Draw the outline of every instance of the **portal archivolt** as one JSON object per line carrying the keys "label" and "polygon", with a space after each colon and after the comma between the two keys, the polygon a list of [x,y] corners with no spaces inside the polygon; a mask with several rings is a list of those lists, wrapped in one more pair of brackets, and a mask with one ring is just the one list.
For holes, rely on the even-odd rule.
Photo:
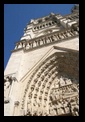
{"label": "portal archivolt", "polygon": [[79,92],[78,73],[78,53],[58,52],[53,54],[40,64],[38,68],[33,72],[27,84],[22,101],[22,110],[25,110],[25,115],[28,116],[58,116],[71,114],[76,116],[79,115]]}

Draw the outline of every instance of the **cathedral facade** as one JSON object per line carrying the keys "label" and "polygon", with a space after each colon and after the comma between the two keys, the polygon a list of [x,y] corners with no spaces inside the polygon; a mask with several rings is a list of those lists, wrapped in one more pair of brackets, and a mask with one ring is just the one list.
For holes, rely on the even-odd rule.
{"label": "cathedral facade", "polygon": [[79,6],[77,3],[72,9],[70,14],[62,16],[63,15],[59,14],[50,13],[50,15],[39,18],[34,20],[32,19],[27,25],[25,29],[24,30],[24,34],[18,42],[16,42],[15,48],[12,52],[4,73],[4,116],[79,116]]}

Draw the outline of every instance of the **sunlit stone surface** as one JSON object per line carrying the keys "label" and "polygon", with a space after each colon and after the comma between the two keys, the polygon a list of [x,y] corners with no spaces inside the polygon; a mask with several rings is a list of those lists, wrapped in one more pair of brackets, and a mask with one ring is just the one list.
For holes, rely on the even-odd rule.
{"label": "sunlit stone surface", "polygon": [[80,6],[76,5],[71,9],[72,13],[68,15],[63,16],[59,14],[57,14],[51,13],[50,15],[34,20],[32,19],[25,29],[24,30],[24,34],[20,40],[16,43],[15,48],[12,52],[4,73],[4,116],[79,116],[79,7]]}

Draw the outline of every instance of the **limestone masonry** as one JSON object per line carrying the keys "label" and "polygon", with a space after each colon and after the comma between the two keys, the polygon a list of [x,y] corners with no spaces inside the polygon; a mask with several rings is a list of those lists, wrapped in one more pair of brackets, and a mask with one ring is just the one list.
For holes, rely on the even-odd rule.
{"label": "limestone masonry", "polygon": [[24,34],[19,41],[16,42],[15,48],[12,52],[4,73],[4,116],[79,116],[79,6],[77,3],[72,9],[70,14],[63,16],[60,14],[49,13],[51,14],[34,20],[32,19],[27,25],[25,29],[24,30]]}

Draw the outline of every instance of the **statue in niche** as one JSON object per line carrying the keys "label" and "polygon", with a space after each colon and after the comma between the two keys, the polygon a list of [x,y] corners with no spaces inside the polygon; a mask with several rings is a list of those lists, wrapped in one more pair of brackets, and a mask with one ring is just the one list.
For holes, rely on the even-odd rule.
{"label": "statue in niche", "polygon": [[54,88],[59,88],[59,86],[58,81],[54,83]]}
{"label": "statue in niche", "polygon": [[56,115],[56,110],[52,108],[51,110],[50,108],[50,115],[52,116],[56,116],[57,114]]}
{"label": "statue in niche", "polygon": [[43,109],[43,116],[46,116],[47,114],[46,106],[44,104]]}
{"label": "statue in niche", "polygon": [[49,115],[51,115],[52,105],[52,103],[49,103]]}
{"label": "statue in niche", "polygon": [[57,102],[57,111],[58,115],[60,115],[64,114],[64,108],[62,104],[62,100],[58,101]]}
{"label": "statue in niche", "polygon": [[31,116],[31,113],[29,109],[28,108],[26,115],[27,116]]}
{"label": "statue in niche", "polygon": [[26,116],[27,115],[28,116],[32,116],[31,111],[31,107],[28,107],[27,112]]}
{"label": "statue in niche", "polygon": [[59,39],[63,39],[62,38],[61,34],[58,34]]}
{"label": "statue in niche", "polygon": [[46,71],[44,72],[45,76],[48,74],[48,71]]}
{"label": "statue in niche", "polygon": [[38,116],[37,113],[37,111],[34,111],[32,116]]}
{"label": "statue in niche", "polygon": [[60,98],[60,96],[59,89],[56,93],[56,100]]}
{"label": "statue in niche", "polygon": [[42,111],[39,107],[38,112],[38,116],[42,116]]}
{"label": "statue in niche", "polygon": [[64,107],[65,113],[70,113],[69,105],[68,101],[64,99],[63,101],[63,105]]}
{"label": "statue in niche", "polygon": [[72,32],[76,35],[78,35],[78,32],[75,30]]}
{"label": "statue in niche", "polygon": [[45,76],[43,74],[41,77],[42,82],[44,80]]}
{"label": "statue in niche", "polygon": [[79,105],[77,101],[76,102],[76,97],[72,97],[74,98],[71,98],[70,103],[69,107],[70,105],[70,110],[73,116],[79,116]]}
{"label": "statue in niche", "polygon": [[55,89],[51,89],[51,90],[50,94],[53,95],[55,95]]}
{"label": "statue in niche", "polygon": [[66,32],[67,36],[70,37],[71,37],[71,34],[68,32]]}
{"label": "statue in niche", "polygon": [[71,106],[71,112],[73,116],[79,116],[79,106],[76,104],[75,106]]}
{"label": "statue in niche", "polygon": [[38,116],[42,116],[43,111],[42,110],[41,104],[40,103],[38,110]]}
{"label": "statue in niche", "polygon": [[12,83],[13,80],[12,77],[8,77],[10,76],[6,77],[6,79],[4,81],[4,95],[5,103],[8,103],[10,101],[8,100],[9,98],[8,99],[9,96],[9,95]]}
{"label": "statue in niche", "polygon": [[57,39],[55,35],[54,35],[50,38],[52,38],[52,41],[56,41]]}
{"label": "statue in niche", "polygon": [[38,116],[42,116],[43,115],[41,111],[40,113],[39,111]]}
{"label": "statue in niche", "polygon": [[64,39],[64,37],[62,33],[59,35],[61,39]]}
{"label": "statue in niche", "polygon": [[31,113],[32,110],[31,105],[32,107],[32,103],[30,98],[29,101],[27,103],[27,108]]}
{"label": "statue in niche", "polygon": [[50,97],[51,101],[55,101],[56,99],[56,97],[55,92],[51,94]]}
{"label": "statue in niche", "polygon": [[76,104],[74,108],[75,115],[78,116],[79,116],[79,105]]}
{"label": "statue in niche", "polygon": [[64,94],[66,92],[66,88],[64,87],[62,90],[62,94]]}
{"label": "statue in niche", "polygon": [[4,86],[7,86],[4,88],[8,89],[6,88],[10,88],[9,87],[12,83],[12,77],[10,77],[8,76],[5,81],[4,84]]}
{"label": "statue in niche", "polygon": [[48,44],[49,42],[50,44],[50,40],[49,37],[46,38]]}
{"label": "statue in niche", "polygon": [[39,81],[38,84],[39,87],[41,85],[41,81]]}
{"label": "statue in niche", "polygon": [[61,98],[59,101],[60,103],[61,113],[64,114],[64,110],[63,101]]}
{"label": "statue in niche", "polygon": [[40,71],[37,75],[37,78],[39,78],[41,74],[41,73]]}
{"label": "statue in niche", "polygon": [[38,109],[37,105],[37,101],[36,103],[33,103],[33,108],[32,112],[33,116],[36,116],[37,114]]}
{"label": "statue in niche", "polygon": [[31,100],[28,100],[27,105],[28,103],[28,107],[31,103]]}
{"label": "statue in niche", "polygon": [[48,73],[48,77],[50,78],[52,74],[53,73]]}

